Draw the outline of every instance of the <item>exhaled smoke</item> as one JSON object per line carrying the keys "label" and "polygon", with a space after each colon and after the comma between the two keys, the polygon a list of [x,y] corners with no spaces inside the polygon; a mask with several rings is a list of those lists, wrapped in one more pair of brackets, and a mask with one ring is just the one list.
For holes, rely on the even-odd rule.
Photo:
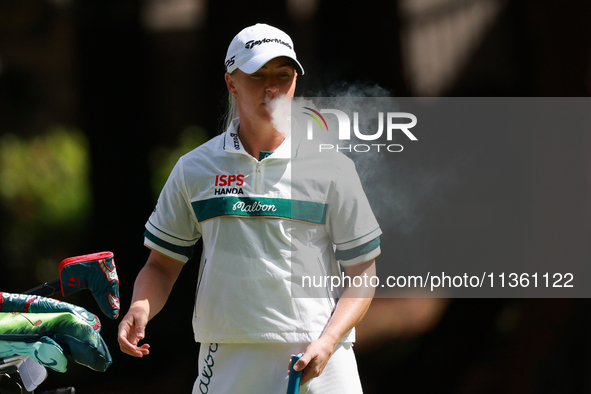
{"label": "exhaled smoke", "polygon": [[290,126],[291,98],[281,94],[276,96],[272,99],[266,98],[266,104],[269,109],[270,114],[272,121],[272,123],[276,130],[283,134],[287,134],[289,130]]}

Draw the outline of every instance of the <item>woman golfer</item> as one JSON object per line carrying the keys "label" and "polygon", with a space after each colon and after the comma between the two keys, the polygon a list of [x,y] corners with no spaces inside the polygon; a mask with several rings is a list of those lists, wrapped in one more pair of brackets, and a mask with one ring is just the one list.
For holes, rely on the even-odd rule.
{"label": "woman golfer", "polygon": [[[136,279],[131,307],[119,326],[119,342],[123,352],[139,358],[149,353],[147,344],[140,345],[147,323],[163,307],[184,264],[190,259],[195,243],[202,237],[203,247],[193,319],[194,339],[200,343],[199,372],[192,393],[231,394],[284,394],[287,386],[286,372],[291,354],[304,353],[294,368],[303,371],[301,393],[362,393],[353,349],[354,327],[365,314],[373,296],[373,288],[350,286],[338,293],[330,287],[330,278],[347,277],[353,284],[355,277],[375,276],[374,258],[380,253],[379,242],[380,229],[364,194],[352,161],[339,153],[328,153],[308,148],[307,140],[294,130],[282,130],[271,117],[271,109],[278,100],[293,98],[297,77],[305,73],[297,59],[291,38],[281,30],[265,24],[257,24],[241,31],[232,41],[227,52],[225,78],[230,97],[230,121],[226,131],[181,158],[173,170],[146,225],[145,244],[153,251]],[[329,278],[329,285],[312,288],[310,276],[317,281]]]}

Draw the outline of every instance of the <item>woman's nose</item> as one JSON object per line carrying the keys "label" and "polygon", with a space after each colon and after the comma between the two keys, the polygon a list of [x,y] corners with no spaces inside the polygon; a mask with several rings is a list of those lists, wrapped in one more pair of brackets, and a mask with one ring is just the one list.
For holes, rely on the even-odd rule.
{"label": "woman's nose", "polygon": [[274,76],[269,76],[267,83],[266,89],[267,91],[272,93],[276,93],[279,89],[276,79]]}

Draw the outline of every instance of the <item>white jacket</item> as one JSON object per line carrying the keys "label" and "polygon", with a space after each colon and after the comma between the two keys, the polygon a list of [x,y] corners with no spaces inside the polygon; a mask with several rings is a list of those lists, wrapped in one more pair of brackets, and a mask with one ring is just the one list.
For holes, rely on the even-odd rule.
{"label": "white jacket", "polygon": [[[350,266],[373,259],[380,253],[379,238],[381,231],[368,203],[352,161],[341,153],[319,152],[296,132],[290,133],[278,149],[260,162],[244,151],[233,124],[227,131],[185,155],[177,163],[161,193],[156,208],[146,224],[145,245],[182,262],[187,262],[199,237],[204,240],[194,313],[193,324],[196,341],[228,343],[269,342],[311,342],[320,336],[334,308],[339,294],[328,287],[302,286],[302,277],[326,278],[341,274],[339,265]],[[343,337],[342,342],[354,342],[353,330]]]}

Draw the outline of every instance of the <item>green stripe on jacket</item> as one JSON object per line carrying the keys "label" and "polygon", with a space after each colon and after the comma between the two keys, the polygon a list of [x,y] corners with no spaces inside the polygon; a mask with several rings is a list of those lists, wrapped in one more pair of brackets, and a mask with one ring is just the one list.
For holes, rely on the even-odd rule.
{"label": "green stripe on jacket", "polygon": [[369,253],[380,245],[380,238],[378,237],[366,243],[350,249],[346,250],[336,250],[335,256],[337,260],[341,260],[345,261],[354,259],[355,258]]}
{"label": "green stripe on jacket", "polygon": [[185,256],[190,259],[193,255],[194,249],[194,245],[185,247],[172,244],[161,239],[151,233],[147,230],[145,230],[144,235],[145,237],[157,245],[166,249],[172,252]]}
{"label": "green stripe on jacket", "polygon": [[326,220],[326,204],[304,201],[276,198],[225,196],[192,202],[192,206],[199,222],[219,217],[230,216],[253,217],[276,217],[318,224],[325,224]]}

